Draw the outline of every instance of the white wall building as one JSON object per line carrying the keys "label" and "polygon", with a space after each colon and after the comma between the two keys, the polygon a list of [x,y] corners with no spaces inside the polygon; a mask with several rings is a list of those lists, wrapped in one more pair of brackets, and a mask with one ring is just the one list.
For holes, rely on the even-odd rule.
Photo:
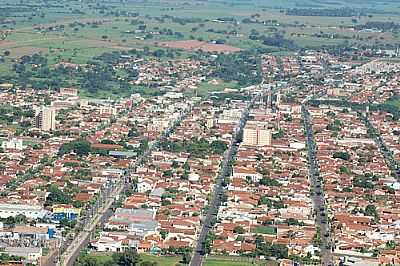
{"label": "white wall building", "polygon": [[40,129],[44,131],[50,131],[55,130],[56,124],[56,112],[54,108],[50,107],[42,107],[36,112],[35,119],[35,126]]}
{"label": "white wall building", "polygon": [[42,206],[35,205],[15,204],[0,204],[0,218],[3,218],[14,217],[18,215],[23,215],[30,219],[36,219],[45,217],[49,212],[45,210]]}
{"label": "white wall building", "polygon": [[6,150],[8,149],[17,150],[22,150],[26,147],[23,144],[23,140],[21,139],[13,138],[6,141],[5,140],[2,144],[2,148]]}

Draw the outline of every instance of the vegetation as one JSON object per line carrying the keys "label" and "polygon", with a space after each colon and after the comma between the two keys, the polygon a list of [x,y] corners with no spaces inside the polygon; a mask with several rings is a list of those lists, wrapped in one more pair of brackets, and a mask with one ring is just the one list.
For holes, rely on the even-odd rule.
{"label": "vegetation", "polygon": [[290,9],[285,12],[289,15],[294,16],[318,16],[339,17],[345,17],[362,16],[366,16],[365,12],[356,9],[346,8],[334,8],[330,9],[310,8],[292,8],[294,9]]}
{"label": "vegetation", "polygon": [[240,52],[242,53],[228,54],[222,54],[217,57],[213,64],[215,69],[213,75],[227,82],[235,81],[241,86],[246,86],[251,85],[258,84],[262,81],[261,72],[260,60],[255,54],[248,52]]}
{"label": "vegetation", "polygon": [[288,258],[288,249],[285,245],[279,244],[273,244],[265,241],[263,237],[261,236],[257,236],[256,239],[256,250],[253,255],[258,256],[264,256],[268,258],[274,257],[275,258],[280,259],[284,258]]}
{"label": "vegetation", "polygon": [[258,226],[254,228],[253,232],[257,234],[265,234],[276,235],[277,231],[276,232],[276,228],[269,226]]}
{"label": "vegetation", "polygon": [[89,254],[85,251],[80,254],[77,265],[82,266],[119,266],[159,266],[163,265],[168,266],[174,266],[179,261],[179,257],[173,256],[167,256],[159,257],[148,255],[140,255],[133,249],[129,249],[121,253],[114,253],[110,256],[104,255],[93,255]]}
{"label": "vegetation", "polygon": [[91,149],[91,145],[87,140],[81,139],[80,140],[70,141],[72,142],[65,143],[60,147],[59,151],[59,155],[62,155],[67,154],[73,152],[80,156],[87,155],[90,153]]}
{"label": "vegetation", "polygon": [[225,142],[217,140],[210,143],[206,139],[202,139],[198,140],[196,139],[192,139],[188,141],[179,142],[175,141],[165,141],[161,143],[161,147],[165,150],[173,152],[185,152],[189,153],[193,156],[197,157],[201,157],[203,158],[211,154],[217,154],[221,155],[227,149],[227,145]]}
{"label": "vegetation", "polygon": [[350,154],[347,152],[335,152],[332,157],[336,159],[339,158],[337,159],[341,159],[347,161],[350,159]]}

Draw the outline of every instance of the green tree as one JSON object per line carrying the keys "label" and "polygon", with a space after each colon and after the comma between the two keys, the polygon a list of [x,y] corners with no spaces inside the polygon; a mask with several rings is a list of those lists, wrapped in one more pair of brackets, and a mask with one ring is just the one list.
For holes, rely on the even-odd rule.
{"label": "green tree", "polygon": [[91,145],[87,140],[81,139],[79,140],[75,140],[68,143],[64,143],[60,148],[59,151],[59,155],[62,155],[67,154],[71,152],[75,152],[76,154],[80,156],[89,154],[91,150]]}
{"label": "green tree", "polygon": [[379,221],[379,215],[377,211],[375,206],[370,204],[371,205],[366,206],[365,211],[364,209],[364,213],[366,216],[370,216],[374,217],[374,221],[377,222]]}
{"label": "green tree", "polygon": [[117,265],[124,266],[135,266],[139,264],[140,260],[139,255],[138,255],[136,250],[134,249],[128,249],[121,253],[114,253],[112,256],[113,260]]}
{"label": "green tree", "polygon": [[185,252],[182,256],[182,262],[185,264],[189,264],[191,260],[191,254],[189,252]]}
{"label": "green tree", "polygon": [[237,234],[244,234],[245,232],[244,228],[241,226],[235,226],[233,230],[234,233]]}

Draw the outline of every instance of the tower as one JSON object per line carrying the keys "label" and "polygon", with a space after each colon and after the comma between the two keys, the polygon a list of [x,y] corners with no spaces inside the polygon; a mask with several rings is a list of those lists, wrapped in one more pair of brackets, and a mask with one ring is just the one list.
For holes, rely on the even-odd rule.
{"label": "tower", "polygon": [[35,119],[35,126],[40,129],[44,131],[51,131],[55,130],[55,121],[56,112],[54,108],[48,107],[42,107],[36,112]]}

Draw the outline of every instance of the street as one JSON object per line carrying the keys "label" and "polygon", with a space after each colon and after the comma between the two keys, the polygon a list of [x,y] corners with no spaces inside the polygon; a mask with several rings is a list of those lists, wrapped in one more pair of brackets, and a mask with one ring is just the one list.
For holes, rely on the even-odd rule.
{"label": "street", "polygon": [[314,207],[316,227],[320,229],[320,239],[321,263],[325,266],[334,265],[334,257],[331,250],[333,248],[333,244],[332,237],[330,231],[330,227],[325,206],[325,202],[324,198],[323,187],[319,174],[319,170],[318,163],[316,157],[316,150],[317,148],[314,140],[312,127],[310,115],[305,105],[303,105],[302,110],[304,121],[304,127],[306,131],[306,144],[308,151],[307,151],[309,174],[310,181],[312,190],[312,199]]}
{"label": "street", "polygon": [[197,244],[192,257],[190,264],[190,266],[198,266],[202,265],[205,254],[206,256],[205,243],[206,239],[209,232],[213,225],[213,220],[216,219],[221,202],[224,191],[223,190],[223,181],[225,177],[229,175],[229,164],[233,159],[236,152],[237,147],[236,145],[238,142],[248,118],[249,111],[251,107],[256,99],[256,95],[247,106],[243,112],[240,120],[238,124],[238,130],[235,132],[227,151],[225,153],[224,159],[221,166],[220,171],[217,177],[211,201],[210,202],[209,207],[200,232],[197,240]]}
{"label": "street", "polygon": [[48,261],[48,265],[58,265],[69,266],[73,265],[75,261],[78,257],[81,250],[89,243],[91,235],[95,232],[97,226],[103,224],[112,214],[111,209],[116,199],[115,195],[122,195],[124,190],[132,186],[129,182],[131,176],[139,165],[140,165],[145,161],[146,157],[150,155],[153,150],[157,148],[161,141],[170,135],[180,123],[191,111],[191,106],[185,110],[180,113],[180,114],[162,134],[159,139],[152,144],[148,148],[135,162],[130,168],[126,170],[123,180],[110,190],[106,189],[107,193],[101,193],[98,200],[95,205],[94,209],[91,207],[91,215],[83,217],[77,222],[83,224],[83,230],[78,233],[73,239],[67,239],[63,242],[60,243],[60,252],[55,252],[52,257]]}

